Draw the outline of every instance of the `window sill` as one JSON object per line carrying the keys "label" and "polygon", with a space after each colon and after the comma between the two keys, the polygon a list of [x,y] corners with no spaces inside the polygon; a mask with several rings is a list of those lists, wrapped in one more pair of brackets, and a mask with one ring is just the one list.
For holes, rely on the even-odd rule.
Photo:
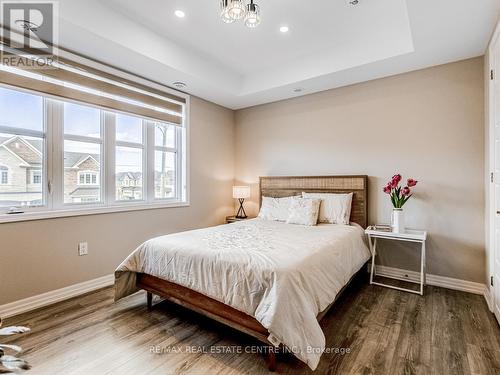
{"label": "window sill", "polygon": [[16,214],[0,214],[0,224],[5,223],[28,221],[48,219],[68,217],[103,214],[132,211],[181,207],[186,207],[191,206],[189,202],[177,202],[170,202],[152,203],[148,204],[144,203],[138,204],[125,204],[113,206],[84,208],[79,207],[75,208],[47,211],[35,211]]}

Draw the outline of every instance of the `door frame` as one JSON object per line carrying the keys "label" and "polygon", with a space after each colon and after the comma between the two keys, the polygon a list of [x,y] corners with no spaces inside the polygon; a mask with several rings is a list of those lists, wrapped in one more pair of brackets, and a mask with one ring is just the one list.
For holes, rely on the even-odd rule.
{"label": "door frame", "polygon": [[[496,42],[500,42],[500,19],[496,26],[488,45],[485,64],[486,71],[485,72],[485,77],[488,83],[487,88],[487,99],[485,102],[485,112],[488,116],[488,121],[486,131],[486,150],[487,164],[485,169],[486,181],[485,187],[486,199],[485,205],[486,211],[486,221],[487,225],[486,232],[487,262],[488,260],[487,290],[490,293],[485,293],[485,297],[487,301],[489,309],[493,312],[494,302],[494,293],[491,286],[490,279],[494,274],[495,238],[495,228],[496,212],[494,195],[495,193],[494,185],[491,180],[491,176],[494,170],[495,156],[495,115],[494,92],[494,81],[490,79],[490,71],[495,69],[495,55],[493,52],[493,47]],[[500,79],[500,71],[495,71],[495,75]],[[499,176],[494,178],[500,178]],[[499,287],[499,285],[493,287]]]}

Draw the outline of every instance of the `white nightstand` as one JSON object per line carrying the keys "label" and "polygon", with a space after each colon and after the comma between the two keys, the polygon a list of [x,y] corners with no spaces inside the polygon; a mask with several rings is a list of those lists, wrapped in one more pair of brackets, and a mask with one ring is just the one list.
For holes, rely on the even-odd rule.
{"label": "white nightstand", "polygon": [[[423,291],[426,280],[426,268],[425,245],[427,235],[427,231],[414,230],[408,229],[403,233],[394,233],[389,230],[391,229],[384,226],[370,226],[364,231],[367,235],[370,249],[372,256],[370,280],[370,284],[372,284],[423,295]],[[400,241],[420,243],[421,245],[420,283],[420,290],[418,291],[410,289],[398,287],[373,281],[373,277],[376,276],[375,269],[375,259],[376,255],[377,239],[383,239]]]}

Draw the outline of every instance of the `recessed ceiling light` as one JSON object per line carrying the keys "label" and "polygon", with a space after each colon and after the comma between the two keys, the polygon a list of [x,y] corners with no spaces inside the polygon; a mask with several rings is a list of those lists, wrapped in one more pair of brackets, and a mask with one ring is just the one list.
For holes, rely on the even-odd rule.
{"label": "recessed ceiling light", "polygon": [[183,89],[187,87],[187,84],[183,82],[179,81],[177,81],[172,83],[173,86],[179,89]]}
{"label": "recessed ceiling light", "polygon": [[287,33],[289,31],[289,27],[287,26],[281,26],[279,30],[280,30],[281,33]]}
{"label": "recessed ceiling light", "polygon": [[179,18],[184,18],[185,16],[185,12],[181,10],[177,10],[173,13]]}

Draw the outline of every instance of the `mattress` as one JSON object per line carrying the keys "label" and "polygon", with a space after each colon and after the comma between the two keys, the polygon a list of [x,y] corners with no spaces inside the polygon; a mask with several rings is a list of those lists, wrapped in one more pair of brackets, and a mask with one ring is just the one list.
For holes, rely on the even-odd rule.
{"label": "mattress", "polygon": [[315,226],[304,226],[264,220],[259,218],[231,224],[167,235],[150,239],[142,244],[120,264],[115,273],[116,300],[138,291],[136,285],[136,273],[145,273],[187,287],[254,317],[269,331],[269,341],[276,345],[283,344],[296,356],[314,370],[317,366],[325,346],[325,337],[317,320],[317,315],[332,303],[339,292],[370,257],[362,228],[356,225],[342,225],[322,224]]}

